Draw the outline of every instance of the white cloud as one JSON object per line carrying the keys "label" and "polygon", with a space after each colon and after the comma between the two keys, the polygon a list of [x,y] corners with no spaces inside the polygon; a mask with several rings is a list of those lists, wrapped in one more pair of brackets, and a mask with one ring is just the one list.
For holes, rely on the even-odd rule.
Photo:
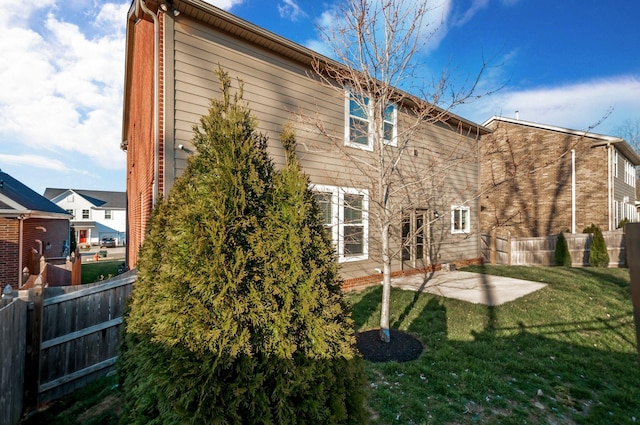
{"label": "white cloud", "polygon": [[217,7],[225,10],[229,10],[230,9],[234,6],[242,4],[244,0],[207,0],[207,2]]}
{"label": "white cloud", "polygon": [[623,76],[615,78],[594,80],[560,86],[534,88],[520,91],[516,90],[505,90],[457,109],[456,113],[479,123],[495,115],[515,118],[515,111],[518,111],[520,119],[528,121],[581,130],[587,130],[606,116],[608,111],[613,109],[612,113],[597,127],[592,129],[594,132],[614,135],[615,130],[626,120],[637,118],[640,107],[640,79],[636,76]]}
{"label": "white cloud", "polygon": [[279,3],[277,7],[280,17],[294,21],[294,22],[301,18],[303,19],[309,17],[299,6],[294,0],[284,0],[284,3]]}
{"label": "white cloud", "polygon": [[[25,2],[33,7],[18,12],[11,9],[0,22],[0,46],[3,52],[3,62],[11,65],[0,68],[0,78],[4,82],[0,97],[0,147],[7,153],[15,142],[29,148],[53,153],[61,151],[82,153],[110,168],[124,168],[124,156],[119,148],[121,129],[122,94],[123,90],[124,25],[129,4],[103,3],[83,15],[102,35],[89,36],[76,25],[62,20],[61,9],[56,9],[53,3]],[[104,158],[118,158],[105,163]]]}
{"label": "white cloud", "polygon": [[0,163],[5,164],[32,167],[64,172],[71,171],[62,161],[54,160],[48,157],[33,155],[12,155],[0,154]]}

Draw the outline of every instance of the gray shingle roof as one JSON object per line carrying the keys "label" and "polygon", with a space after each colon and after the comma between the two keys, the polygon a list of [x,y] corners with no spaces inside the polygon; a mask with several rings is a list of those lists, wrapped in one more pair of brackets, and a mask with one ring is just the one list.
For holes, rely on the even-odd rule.
{"label": "gray shingle roof", "polygon": [[68,192],[72,192],[84,198],[98,208],[109,209],[126,209],[126,192],[90,190],[74,189],[50,188],[46,188],[44,194],[45,198],[52,200]]}
{"label": "gray shingle roof", "polygon": [[[0,170],[0,195],[6,196],[7,198],[23,207],[26,210],[41,212],[45,213],[62,214],[69,215],[66,211],[45,197],[39,194],[6,173]],[[11,209],[7,204],[0,202],[0,209]]]}

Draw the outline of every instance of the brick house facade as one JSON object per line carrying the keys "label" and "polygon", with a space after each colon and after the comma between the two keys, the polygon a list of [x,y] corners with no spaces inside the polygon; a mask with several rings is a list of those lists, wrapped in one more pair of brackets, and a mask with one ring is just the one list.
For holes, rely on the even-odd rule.
{"label": "brick house facade", "polygon": [[543,236],[566,232],[580,232],[593,223],[605,231],[614,230],[622,219],[637,221],[635,209],[635,166],[640,165],[640,157],[623,139],[592,133],[500,117],[494,117],[483,124],[494,132],[482,138],[481,146],[483,195],[481,199],[480,218],[482,232],[487,233],[495,229],[498,235],[504,236],[508,233],[516,237]]}
{"label": "brick house facade", "polygon": [[0,286],[4,287],[8,284],[16,289],[22,284],[22,271],[26,266],[30,272],[37,272],[39,265],[38,261],[41,256],[47,258],[59,258],[68,255],[70,224],[71,215],[44,197],[35,192],[7,174],[0,171]]}

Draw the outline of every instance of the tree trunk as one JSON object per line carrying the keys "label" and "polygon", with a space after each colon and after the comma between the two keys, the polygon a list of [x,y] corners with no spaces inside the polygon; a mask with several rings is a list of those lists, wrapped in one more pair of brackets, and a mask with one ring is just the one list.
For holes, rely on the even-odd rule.
{"label": "tree trunk", "polygon": [[381,306],[380,331],[380,337],[383,342],[390,343],[389,316],[390,302],[391,280],[391,258],[389,255],[389,225],[387,221],[382,227],[382,233],[381,237],[382,247],[383,271],[383,290]]}

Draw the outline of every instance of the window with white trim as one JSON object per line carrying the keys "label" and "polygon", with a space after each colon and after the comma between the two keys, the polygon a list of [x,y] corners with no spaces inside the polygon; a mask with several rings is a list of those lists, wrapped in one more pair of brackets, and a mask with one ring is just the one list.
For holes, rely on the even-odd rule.
{"label": "window with white trim", "polygon": [[613,160],[614,176],[614,177],[618,178],[618,152],[615,148],[614,151]]}
{"label": "window with white trim", "polygon": [[635,168],[628,160],[624,159],[625,171],[625,183],[633,187],[635,187],[635,175],[636,171]]}
{"label": "window with white trim", "polygon": [[321,185],[313,185],[312,190],[325,226],[329,229],[338,257],[338,262],[345,262],[363,260],[368,258],[368,190]]}
{"label": "window with white trim", "polygon": [[[369,99],[350,92],[346,90],[345,99],[345,145],[371,151],[373,150],[373,141],[370,118],[373,114],[372,110],[373,106]],[[382,131],[385,143],[393,146],[397,146],[397,107],[392,104],[388,104],[383,111],[382,122]]]}
{"label": "window with white trim", "polygon": [[112,210],[105,210],[105,219],[108,220],[112,219]]}
{"label": "window with white trim", "polygon": [[87,209],[83,209],[82,212],[82,219],[89,219],[89,210]]}
{"label": "window with white trim", "polygon": [[470,207],[466,206],[451,206],[451,232],[455,234],[456,233],[470,233]]}

